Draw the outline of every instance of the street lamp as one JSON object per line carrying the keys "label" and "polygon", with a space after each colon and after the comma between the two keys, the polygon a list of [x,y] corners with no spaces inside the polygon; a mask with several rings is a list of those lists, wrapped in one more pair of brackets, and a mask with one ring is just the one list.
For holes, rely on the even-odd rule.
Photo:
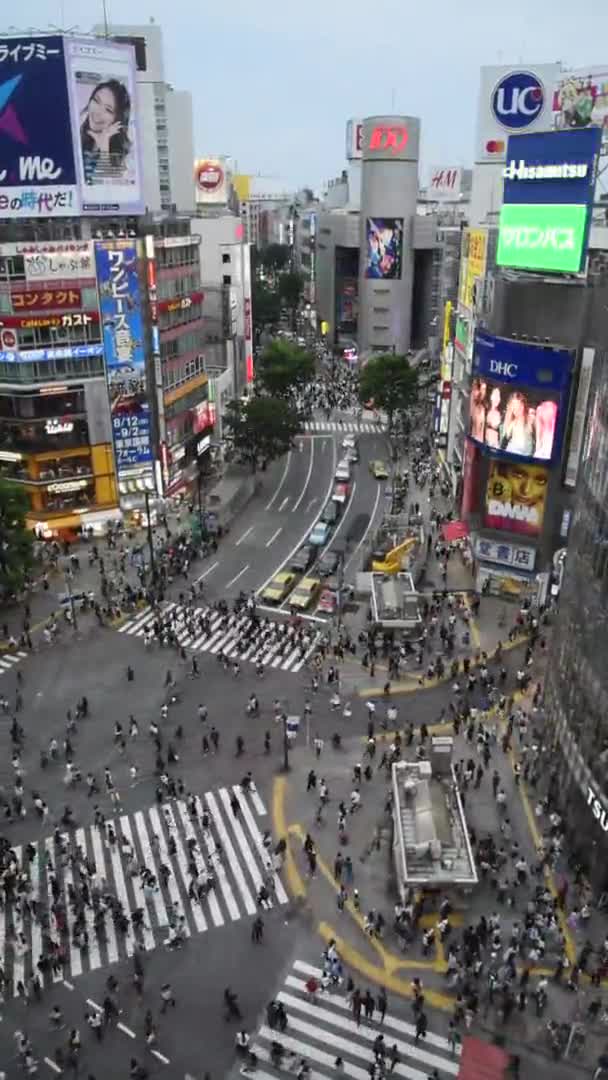
{"label": "street lamp", "polygon": [[152,572],[152,580],[154,581],[156,577],[155,561],[150,512],[150,506],[149,493],[146,489],[144,493],[146,511],[148,543],[149,547],[151,572]]}

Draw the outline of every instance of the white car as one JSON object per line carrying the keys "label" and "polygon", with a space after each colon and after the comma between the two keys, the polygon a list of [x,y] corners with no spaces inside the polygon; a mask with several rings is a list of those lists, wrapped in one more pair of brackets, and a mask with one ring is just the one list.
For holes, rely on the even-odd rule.
{"label": "white car", "polygon": [[347,449],[351,449],[355,448],[356,444],[356,437],[353,433],[345,436],[342,441],[342,448]]}
{"label": "white car", "polygon": [[334,476],[336,481],[342,483],[349,483],[351,476],[351,469],[350,462],[344,459],[337,464]]}

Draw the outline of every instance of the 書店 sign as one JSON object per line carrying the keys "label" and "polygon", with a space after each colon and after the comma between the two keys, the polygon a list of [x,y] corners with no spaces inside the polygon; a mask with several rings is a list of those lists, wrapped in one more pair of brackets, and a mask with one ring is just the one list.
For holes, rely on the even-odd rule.
{"label": "\u66f8\u5e97 sign", "polygon": [[475,556],[479,559],[504,565],[515,567],[520,570],[530,571],[534,569],[536,554],[535,548],[525,545],[506,543],[477,536],[474,545]]}

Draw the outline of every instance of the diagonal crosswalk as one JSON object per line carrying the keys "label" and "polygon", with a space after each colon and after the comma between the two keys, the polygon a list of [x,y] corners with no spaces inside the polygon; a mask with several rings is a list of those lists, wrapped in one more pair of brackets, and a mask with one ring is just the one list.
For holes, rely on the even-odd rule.
{"label": "diagonal crosswalk", "polygon": [[385,433],[385,429],[381,423],[368,421],[330,421],[321,420],[317,421],[308,421],[304,423],[304,431],[333,432],[348,434],[362,434],[366,433],[381,434]]}
{"label": "diagonal crosswalk", "polygon": [[[356,1024],[347,996],[338,988],[318,993],[312,1000],[305,985],[312,975],[320,982],[322,971],[309,963],[297,960],[275,999],[284,1006],[289,1020],[284,1034],[264,1024],[253,1040],[252,1048],[259,1060],[255,1073],[256,1080],[274,1080],[290,1072],[291,1062],[297,1069],[303,1059],[310,1067],[310,1080],[324,1080],[336,1074],[335,1059],[340,1056],[343,1062],[338,1074],[360,1080],[369,1080],[370,1066],[375,1060],[374,1044],[379,1034],[383,1035],[386,1053],[386,1074],[413,1080],[425,1080],[436,1069],[441,1080],[458,1076],[460,1047],[453,1054],[446,1038],[428,1031],[425,1039],[415,1042],[415,1026],[387,1012],[382,1023],[378,1012],[370,1019],[361,1018],[360,1024]],[[280,1069],[271,1063],[272,1041],[280,1043],[285,1051]],[[395,1064],[391,1071],[391,1052],[394,1046],[396,1055]]]}
{"label": "diagonal crosswalk", "polygon": [[[250,613],[244,611],[227,616],[210,607],[195,607],[190,617],[181,605],[170,602],[163,606],[162,619],[170,622],[179,644],[193,652],[227,657],[231,661],[260,663],[265,667],[298,673],[314,650],[321,635],[320,631],[312,629],[309,624],[298,639],[294,626],[277,621],[268,620],[260,630],[252,632]],[[144,638],[151,634],[158,615],[152,607],[147,607],[121,624],[118,633]]]}
{"label": "diagonal crosswalk", "polygon": [[4,675],[12,670],[22,661],[27,658],[28,653],[22,650],[18,650],[14,652],[4,652],[0,653],[0,676]]}
{"label": "diagonal crosswalk", "polygon": [[[45,838],[29,852],[13,847],[19,867],[27,863],[27,882],[24,888],[2,888],[4,903],[0,904],[0,961],[8,986],[16,996],[19,982],[26,983],[42,954],[63,953],[63,963],[40,977],[47,982],[80,975],[130,957],[138,946],[150,950],[168,941],[169,927],[179,921],[185,937],[221,928],[261,910],[258,898],[263,885],[269,895],[262,906],[266,909],[287,903],[288,897],[273,860],[273,852],[265,846],[260,820],[268,813],[259,793],[236,785],[205,792],[190,809],[181,798],[106,820],[104,829],[93,825],[76,829],[72,841],[67,833]],[[207,872],[213,872],[216,886],[198,898],[192,886]],[[74,902],[73,886],[83,879],[88,883],[89,900],[84,907]],[[128,922],[121,925],[104,898],[116,898]],[[142,930],[134,929],[131,917],[138,908],[143,912]],[[153,882],[139,872],[144,868],[154,876]],[[87,931],[84,947],[78,931]],[[82,868],[88,862],[89,871],[82,878]],[[31,909],[38,911],[38,918],[31,917]],[[237,814],[231,802],[238,799]]]}

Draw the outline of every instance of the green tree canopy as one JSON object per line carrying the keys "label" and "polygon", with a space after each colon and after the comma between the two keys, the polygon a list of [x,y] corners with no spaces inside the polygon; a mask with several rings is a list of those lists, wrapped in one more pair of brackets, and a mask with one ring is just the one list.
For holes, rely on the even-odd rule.
{"label": "green tree canopy", "polygon": [[298,309],[303,293],[305,277],[301,272],[289,271],[280,276],[278,283],[279,294],[282,300],[290,311],[292,318],[292,324],[295,331],[297,309]]}
{"label": "green tree canopy", "polygon": [[290,255],[290,250],[288,246],[274,243],[268,245],[264,248],[258,250],[257,255],[258,262],[271,271],[283,271],[287,266]]}
{"label": "green tree canopy", "polygon": [[389,353],[372,357],[361,372],[359,384],[359,395],[362,405],[372,399],[376,408],[382,409],[387,413],[389,430],[392,431],[395,413],[406,413],[417,400],[417,372],[411,368],[406,357],[402,355]]}
{"label": "green tree canopy", "polygon": [[237,458],[250,466],[253,473],[259,468],[265,469],[270,462],[282,456],[292,447],[294,438],[301,431],[301,423],[298,414],[286,401],[271,397],[252,397],[247,403],[236,399],[227,405],[225,422],[232,438]]}
{"label": "green tree canopy", "polygon": [[310,354],[290,341],[276,339],[264,348],[256,363],[256,385],[260,385],[269,396],[284,399],[290,398],[294,393],[302,390],[313,378],[315,367],[314,357]]}
{"label": "green tree canopy", "polygon": [[280,319],[281,303],[279,294],[262,282],[254,281],[252,287],[252,299],[253,321],[255,331],[258,335],[266,326],[278,323]]}
{"label": "green tree canopy", "polygon": [[30,505],[26,494],[21,486],[4,479],[0,478],[0,596],[3,592],[14,593],[21,589],[33,563],[33,533],[26,528],[25,519]]}

